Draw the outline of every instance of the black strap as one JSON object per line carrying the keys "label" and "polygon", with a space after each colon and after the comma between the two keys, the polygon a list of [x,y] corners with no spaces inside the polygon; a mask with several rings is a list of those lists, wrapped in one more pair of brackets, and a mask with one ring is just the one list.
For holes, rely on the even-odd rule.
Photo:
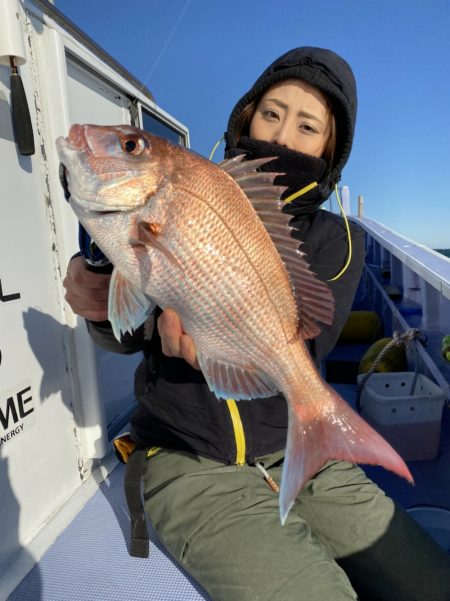
{"label": "black strap", "polygon": [[126,465],[125,479],[124,484],[125,490],[125,494],[130,514],[131,526],[131,535],[129,553],[131,556],[145,558],[149,557],[149,538],[145,514],[142,502],[141,487],[146,458],[146,448],[137,448],[130,456]]}

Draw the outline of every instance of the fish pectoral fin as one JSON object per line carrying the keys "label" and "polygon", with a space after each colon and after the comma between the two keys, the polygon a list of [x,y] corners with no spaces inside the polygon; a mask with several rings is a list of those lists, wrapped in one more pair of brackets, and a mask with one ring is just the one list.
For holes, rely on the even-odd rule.
{"label": "fish pectoral fin", "polygon": [[115,268],[114,268],[110,283],[108,305],[108,317],[112,327],[115,337],[120,341],[121,335],[127,332],[131,333],[139,327],[151,314],[155,307],[155,303],[136,286],[128,280]]}
{"label": "fish pectoral fin", "polygon": [[231,397],[237,400],[246,400],[273,396],[280,391],[265,373],[260,370],[245,366],[234,365],[228,362],[206,357],[198,352],[197,357],[206,381],[211,391],[219,398],[227,399]]}
{"label": "fish pectoral fin", "polygon": [[141,244],[154,248],[164,254],[170,262],[180,269],[182,269],[182,267],[176,258],[166,247],[161,240],[162,226],[158,223],[143,221],[138,223],[138,237],[137,241]]}
{"label": "fish pectoral fin", "polygon": [[280,517],[283,525],[298,494],[308,480],[317,474],[328,460],[338,460],[356,463],[380,465],[413,483],[413,477],[400,455],[331,388],[327,388],[328,396],[327,407],[320,407],[315,403],[288,402],[289,420],[286,451],[283,467],[279,504],[280,508]]}

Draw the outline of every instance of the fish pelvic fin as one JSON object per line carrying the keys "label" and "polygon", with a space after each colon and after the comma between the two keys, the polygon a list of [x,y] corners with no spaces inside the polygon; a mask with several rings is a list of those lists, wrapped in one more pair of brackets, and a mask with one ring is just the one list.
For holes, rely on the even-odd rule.
{"label": "fish pelvic fin", "polygon": [[413,478],[406,464],[396,451],[331,388],[327,386],[326,393],[328,400],[325,406],[297,402],[289,404],[289,421],[287,443],[281,483],[279,504],[281,524],[284,524],[297,496],[307,481],[315,475],[331,459],[363,464],[380,465],[413,483]]}
{"label": "fish pelvic fin", "polygon": [[155,307],[155,303],[136,286],[128,280],[114,267],[109,289],[108,310],[108,317],[112,327],[116,339],[120,341],[121,335],[127,332],[131,333],[139,327],[151,314]]}

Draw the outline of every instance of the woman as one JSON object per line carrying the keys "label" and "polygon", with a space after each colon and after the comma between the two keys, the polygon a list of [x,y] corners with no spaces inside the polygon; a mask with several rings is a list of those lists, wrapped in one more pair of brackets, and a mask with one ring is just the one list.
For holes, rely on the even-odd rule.
{"label": "woman", "polygon": [[[277,495],[268,483],[267,472],[276,483],[280,478],[286,437],[287,417],[286,403],[280,396],[248,402],[219,401],[211,394],[197,365],[194,342],[184,333],[178,316],[171,310],[156,313],[157,325],[150,341],[144,339],[143,328],[119,343],[113,338],[106,308],[108,277],[88,272],[79,257],[71,261],[66,279],[67,299],[75,312],[87,318],[90,334],[102,347],[119,352],[144,351],[144,359],[136,373],[136,397],[141,405],[132,418],[132,438],[139,447],[151,448],[145,463],[145,509],[168,551],[194,576],[216,601],[297,600],[340,601],[350,599],[401,601],[450,599],[450,561],[434,542],[354,465],[335,461],[327,463],[303,488],[283,528],[280,524]],[[329,50],[299,47],[273,62],[232,110],[226,134],[226,156],[245,152],[248,158],[277,157],[262,169],[281,173],[275,183],[287,186],[285,210],[292,215],[292,226],[314,272],[332,288],[336,306],[335,321],[310,343],[310,352],[317,363],[333,348],[349,312],[363,264],[363,234],[357,227],[352,227],[353,252],[348,266],[349,240],[342,219],[318,208],[334,189],[351,150],[356,112],[356,90],[352,71],[345,61]]]}

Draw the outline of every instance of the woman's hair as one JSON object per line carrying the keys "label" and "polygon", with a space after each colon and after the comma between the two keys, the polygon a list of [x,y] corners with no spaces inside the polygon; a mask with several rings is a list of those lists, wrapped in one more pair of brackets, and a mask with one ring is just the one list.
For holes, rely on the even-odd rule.
{"label": "woman's hair", "polygon": [[[242,136],[249,136],[250,130],[250,125],[260,100],[267,90],[264,90],[258,97],[246,105],[236,119],[235,129],[236,142],[238,146]],[[336,123],[334,114],[332,108],[332,106],[327,97],[325,97],[329,114],[329,119],[327,124],[328,136],[324,150],[321,156],[327,163],[330,169],[332,168],[335,153],[337,140],[336,131]]]}

